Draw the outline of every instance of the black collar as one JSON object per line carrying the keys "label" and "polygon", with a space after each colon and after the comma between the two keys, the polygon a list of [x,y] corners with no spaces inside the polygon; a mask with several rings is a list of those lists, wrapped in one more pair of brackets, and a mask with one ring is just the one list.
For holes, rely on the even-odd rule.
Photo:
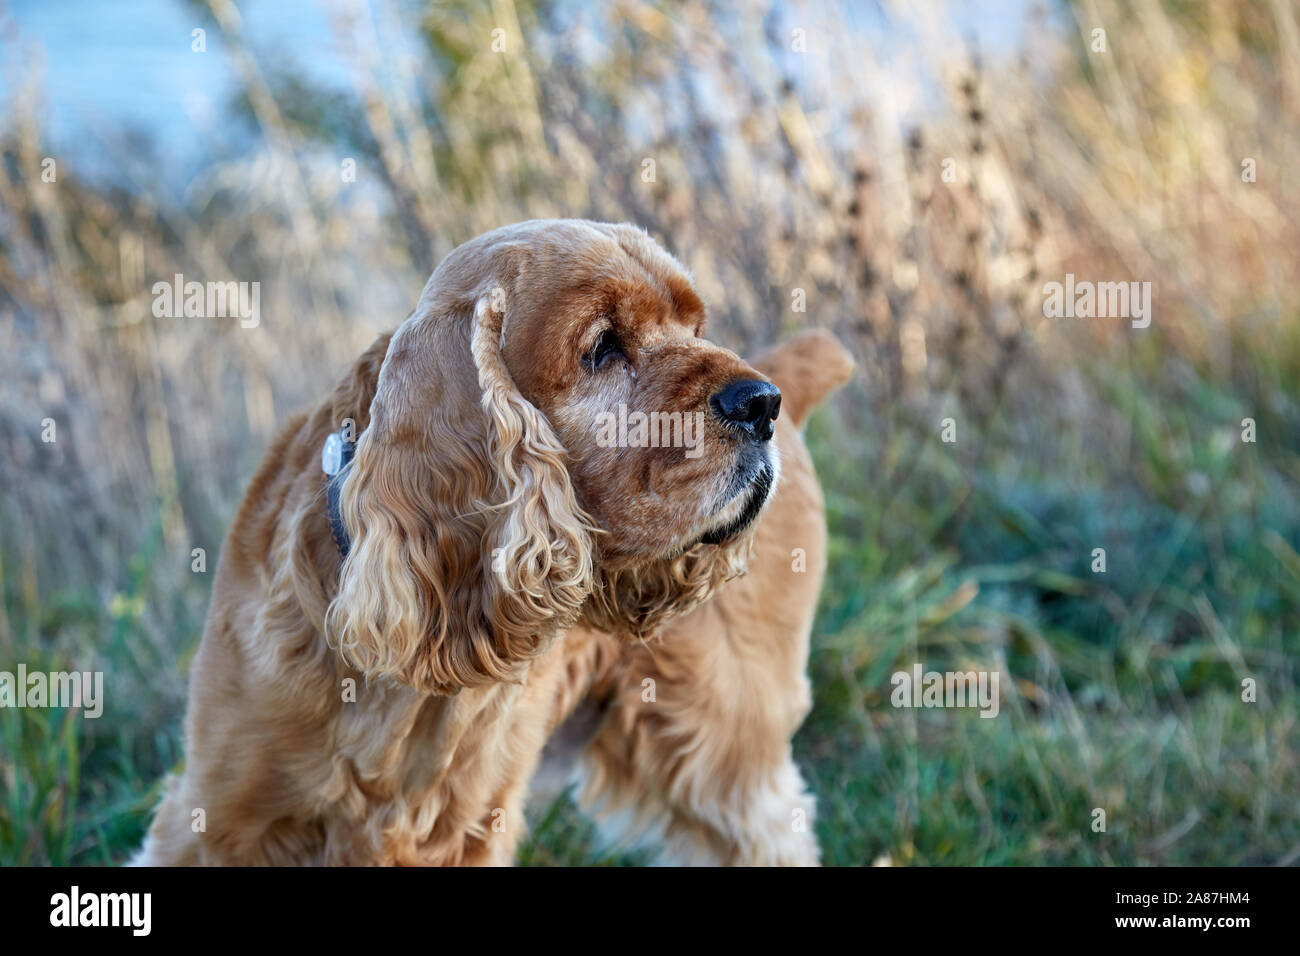
{"label": "black collar", "polygon": [[342,518],[340,507],[341,487],[351,463],[355,452],[356,442],[345,437],[350,428],[343,431],[329,434],[322,450],[322,470],[326,477],[327,513],[331,535],[342,559],[346,559],[350,550],[351,542]]}

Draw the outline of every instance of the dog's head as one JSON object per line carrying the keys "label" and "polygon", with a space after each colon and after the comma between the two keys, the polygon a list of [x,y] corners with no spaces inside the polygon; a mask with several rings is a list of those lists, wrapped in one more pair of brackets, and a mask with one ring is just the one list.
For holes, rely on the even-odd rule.
{"label": "dog's head", "polygon": [[444,692],[496,680],[513,680],[556,632],[581,618],[595,626],[642,635],[705,599],[719,583],[743,570],[753,524],[775,490],[780,467],[771,434],[781,401],[777,388],[733,354],[703,339],[705,310],[680,265],[643,232],[630,226],[571,221],[534,221],[494,231],[457,248],[434,272],[415,311],[391,339],[366,428],[342,492],[342,516],[353,541],[326,626],[345,658],[367,674],[386,674],[423,689]]}

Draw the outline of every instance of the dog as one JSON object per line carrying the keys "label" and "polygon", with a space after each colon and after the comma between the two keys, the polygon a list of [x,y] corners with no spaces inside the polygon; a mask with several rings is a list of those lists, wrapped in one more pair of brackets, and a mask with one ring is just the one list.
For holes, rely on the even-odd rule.
{"label": "dog", "polygon": [[845,351],[826,333],[807,333],[751,365],[704,338],[705,308],[682,267],[640,228],[575,220],[536,220],[489,232],[453,250],[432,274],[411,317],[371,346],[324,401],[288,422],[253,478],[223,546],[202,641],[191,668],[183,772],[170,776],[136,863],[143,865],[509,865],[524,832],[527,792],[549,738],[548,764],[575,753],[581,800],[613,841],[656,839],[668,859],[691,863],[816,864],[812,800],[791,757],[790,739],[811,704],[805,670],[813,611],[826,560],[822,495],[796,427],[853,367]]}

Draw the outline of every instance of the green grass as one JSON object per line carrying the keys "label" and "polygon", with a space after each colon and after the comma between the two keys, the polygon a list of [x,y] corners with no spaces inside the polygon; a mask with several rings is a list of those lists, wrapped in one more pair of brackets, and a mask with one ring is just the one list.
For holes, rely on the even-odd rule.
{"label": "green grass", "polygon": [[[1177,374],[1155,340],[1118,362],[1082,366],[1102,410],[1083,436],[1009,401],[964,423],[961,441],[980,444],[977,453],[907,426],[881,429],[881,441],[865,441],[846,427],[846,411],[817,413],[808,434],[827,492],[833,551],[810,660],[816,704],[796,740],[796,755],[820,801],[817,830],[827,864],[862,865],[886,857],[895,864],[1260,864],[1300,859],[1300,723],[1294,663],[1300,629],[1300,465],[1292,437],[1300,432],[1295,339],[1256,351],[1248,376],[1189,366]],[[8,640],[33,669],[102,667],[114,687],[113,704],[97,722],[56,710],[0,710],[0,860],[11,864],[120,863],[140,843],[161,775],[179,761],[185,667],[201,625],[211,576],[167,577],[146,573],[154,556],[147,552],[128,564],[109,599],[59,593],[35,606],[11,575],[4,580]],[[1003,674],[1001,715],[983,720],[973,711],[905,711],[889,706],[889,675],[915,661],[935,670],[985,668]],[[521,864],[628,865],[647,857],[598,851],[591,825],[564,799],[534,813]],[[1241,444],[1238,421],[1254,411],[1261,427],[1257,444]],[[1093,547],[1107,548],[1107,573],[1091,573]],[[1257,702],[1242,702],[1241,680],[1257,682]],[[1101,453],[1122,432],[1124,455]],[[1106,811],[1106,832],[1092,829],[1097,808]],[[149,621],[167,621],[163,640]]]}
{"label": "green grass", "polygon": [[[816,707],[796,740],[796,751],[822,803],[818,830],[827,863],[865,864],[885,855],[898,864],[1259,864],[1300,859],[1300,767],[1295,758],[1300,731],[1294,660],[1300,645],[1300,505],[1295,492],[1300,465],[1293,436],[1299,433],[1294,334],[1226,376],[1187,365],[1155,338],[1135,346],[1124,364],[1083,365],[1104,405],[1083,436],[1010,401],[964,435],[984,446],[978,469],[960,467],[958,448],[925,439],[909,485],[891,494],[886,463],[916,452],[851,444],[819,417],[812,438],[828,497],[834,549],[811,658]],[[995,720],[970,711],[899,711],[888,704],[889,674],[918,660],[933,670],[985,668],[1003,674],[1003,710]],[[1120,432],[1131,436],[1123,458],[1089,451]],[[1258,442],[1240,442],[1240,418],[1260,421]],[[1106,574],[1090,570],[1094,547],[1107,549]],[[1257,682],[1257,702],[1241,699],[1245,677]],[[1106,832],[1094,832],[1092,813],[1106,812]]]}

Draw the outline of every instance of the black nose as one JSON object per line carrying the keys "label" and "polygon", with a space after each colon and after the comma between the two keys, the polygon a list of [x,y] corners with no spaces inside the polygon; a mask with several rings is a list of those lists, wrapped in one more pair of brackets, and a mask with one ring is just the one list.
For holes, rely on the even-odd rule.
{"label": "black nose", "polygon": [[773,434],[773,422],[778,417],[781,403],[781,393],[775,385],[758,379],[741,379],[730,383],[711,396],[710,405],[719,418],[731,425],[736,426],[759,442],[769,441]]}

